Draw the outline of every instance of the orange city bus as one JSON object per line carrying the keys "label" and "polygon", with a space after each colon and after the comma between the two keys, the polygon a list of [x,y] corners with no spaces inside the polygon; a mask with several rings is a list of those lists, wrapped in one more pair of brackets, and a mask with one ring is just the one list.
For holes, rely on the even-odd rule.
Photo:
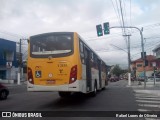
{"label": "orange city bus", "polygon": [[52,33],[48,33],[31,36],[29,40],[28,52],[27,73],[27,87],[28,91],[58,91],[60,96],[63,97],[69,96],[73,92],[89,93],[95,97],[97,90],[103,89],[108,84],[107,80],[106,69],[106,65],[98,55],[88,46],[76,32],[54,32]]}

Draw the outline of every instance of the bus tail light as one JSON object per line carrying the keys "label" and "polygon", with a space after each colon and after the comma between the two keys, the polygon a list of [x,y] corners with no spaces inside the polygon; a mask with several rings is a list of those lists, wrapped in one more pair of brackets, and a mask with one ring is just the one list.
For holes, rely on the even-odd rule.
{"label": "bus tail light", "polygon": [[70,72],[70,76],[69,83],[70,84],[76,81],[77,79],[77,65],[76,65],[72,67]]}
{"label": "bus tail light", "polygon": [[27,69],[28,69],[27,73],[28,75],[28,79],[29,83],[34,84],[33,78],[32,69],[28,67]]}

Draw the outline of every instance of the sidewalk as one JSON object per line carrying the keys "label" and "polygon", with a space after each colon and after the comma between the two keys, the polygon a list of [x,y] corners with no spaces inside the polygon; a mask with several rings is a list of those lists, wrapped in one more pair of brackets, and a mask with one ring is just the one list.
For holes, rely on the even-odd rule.
{"label": "sidewalk", "polygon": [[19,85],[16,83],[1,83],[7,87],[12,87],[24,85],[28,84],[27,83],[26,81],[21,81],[20,84],[21,85]]}
{"label": "sidewalk", "polygon": [[160,96],[160,83],[156,83],[155,85],[153,84],[155,83],[151,84],[146,83],[146,87],[144,87],[144,81],[143,83],[142,81],[140,86],[138,81],[135,81],[131,83],[131,86],[126,85],[128,86],[126,87],[132,87],[134,91],[138,92],[139,94],[141,92],[155,95]]}

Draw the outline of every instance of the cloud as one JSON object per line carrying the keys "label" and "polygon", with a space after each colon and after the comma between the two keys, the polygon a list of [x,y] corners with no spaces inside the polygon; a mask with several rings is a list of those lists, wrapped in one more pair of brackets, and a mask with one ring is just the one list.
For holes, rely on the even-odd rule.
{"label": "cloud", "polygon": [[[83,31],[86,32],[90,26],[95,26],[95,22],[96,23],[101,20],[104,14],[104,11],[106,8],[104,4],[107,4],[108,2],[96,0],[95,1],[89,0],[79,0],[73,1],[75,0],[66,1],[62,0],[60,1],[56,0],[52,1],[50,0],[46,1],[42,0],[30,0],[26,1],[18,0],[11,0],[10,2],[7,0],[2,1],[5,5],[5,7],[3,7],[3,11],[1,13],[3,16],[1,20],[0,21],[3,23],[5,23],[6,18],[7,20],[9,25],[10,23],[10,30],[13,30],[15,26],[19,29],[24,26],[31,35],[32,33],[31,26],[34,27],[34,31],[40,32],[49,31],[54,31],[69,30],[81,32]],[[5,27],[6,24],[2,24]],[[107,16],[107,12],[106,10],[106,14]],[[27,22],[27,26],[25,25]],[[86,30],[83,29],[86,28]]]}
{"label": "cloud", "polygon": [[[106,0],[0,0],[0,24],[1,28],[0,30],[4,30],[12,33],[19,34],[23,36],[29,36],[42,33],[58,31],[75,31],[79,33],[91,47],[95,50],[102,50],[107,49],[107,52],[101,52],[97,53],[106,61],[111,64],[118,63],[127,64],[126,54],[125,52],[118,50],[109,44],[112,44],[124,49],[126,46],[126,42],[122,36],[122,29],[110,29],[110,35],[106,35],[98,38],[96,34],[96,24],[102,24],[105,22],[109,22],[111,26],[119,26],[119,19],[115,12],[114,7],[113,9],[112,1]],[[159,5],[160,5],[160,1],[154,0],[132,0],[131,7],[131,19],[132,25],[130,22],[130,0],[124,0],[123,7],[125,6],[125,12],[124,17],[126,25],[131,25],[141,27],[145,25],[156,23],[160,21],[160,16],[158,11],[160,10]],[[131,40],[131,46],[140,46],[141,44],[139,32],[135,32],[137,30],[131,30],[136,33],[132,33]],[[156,30],[152,29],[152,31],[144,31],[144,37],[153,35],[153,32],[157,33],[158,29]],[[137,52],[141,50],[131,49],[132,54]],[[116,8],[115,0],[113,0],[115,7]],[[87,41],[93,39],[96,41]]]}
{"label": "cloud", "polygon": [[151,24],[157,22],[159,22],[160,21],[159,12],[156,12],[160,10],[159,9],[160,1],[156,0],[140,0],[138,1],[133,3],[132,6],[132,21],[134,25],[142,25]]}

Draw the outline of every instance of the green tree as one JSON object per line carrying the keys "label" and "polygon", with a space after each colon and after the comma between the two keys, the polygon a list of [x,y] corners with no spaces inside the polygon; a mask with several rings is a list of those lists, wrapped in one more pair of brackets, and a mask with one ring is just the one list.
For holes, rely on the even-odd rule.
{"label": "green tree", "polygon": [[119,77],[123,72],[123,71],[120,67],[119,65],[115,65],[112,71],[112,75],[113,74]]}

